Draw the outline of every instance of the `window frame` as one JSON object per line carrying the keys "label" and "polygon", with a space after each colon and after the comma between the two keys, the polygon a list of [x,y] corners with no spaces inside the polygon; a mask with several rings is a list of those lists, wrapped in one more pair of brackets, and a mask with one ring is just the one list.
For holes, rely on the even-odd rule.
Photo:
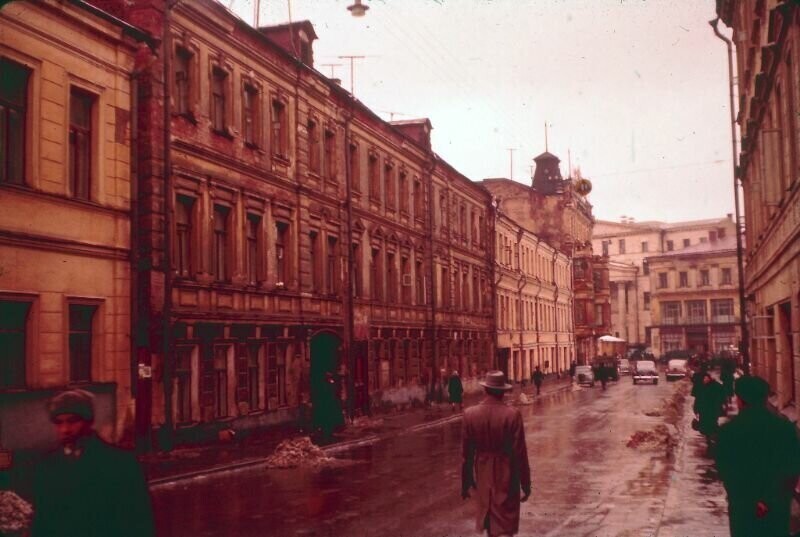
{"label": "window frame", "polygon": [[[211,245],[211,272],[214,277],[214,281],[218,283],[227,283],[231,281],[232,272],[231,262],[233,261],[230,255],[233,231],[231,224],[233,213],[232,207],[219,203],[214,203],[212,208]],[[220,230],[216,228],[219,221],[224,224],[224,229]],[[218,220],[218,215],[222,215],[224,217]]]}
{"label": "window frame", "polygon": [[242,103],[242,133],[243,143],[248,147],[252,149],[257,149],[261,147],[263,138],[262,133],[262,114],[261,110],[262,106],[262,91],[259,84],[252,80],[245,78],[242,82],[242,90],[241,95]]}
{"label": "window frame", "polygon": [[[66,314],[67,360],[67,376],[69,384],[88,384],[94,382],[94,371],[97,357],[101,356],[100,347],[103,335],[101,328],[102,302],[75,298],[71,298],[67,300]],[[91,311],[88,322],[89,328],[81,330],[73,328],[73,308]],[[78,335],[87,335],[83,348],[87,355],[83,356],[73,356],[74,342]],[[88,363],[80,365],[80,371],[76,365],[76,361],[81,358],[85,358]],[[85,375],[77,373],[85,373]]]}
{"label": "window frame", "polygon": [[[74,85],[69,86],[68,141],[67,146],[68,156],[67,160],[68,166],[69,192],[71,197],[85,201],[93,201],[95,196],[94,191],[96,180],[95,166],[96,150],[97,122],[96,118],[99,96],[83,87]],[[73,113],[77,105],[77,100],[81,100],[88,105],[87,116],[87,125],[76,125],[73,120]],[[85,160],[84,165],[79,164],[81,160]],[[79,170],[79,166],[84,169]]]}
{"label": "window frame", "polygon": [[[18,390],[25,390],[28,386],[28,358],[32,351],[33,341],[31,341],[32,336],[35,302],[32,297],[22,297],[14,295],[0,295],[0,304],[5,303],[16,303],[25,305],[24,319],[21,324],[21,330],[15,330],[12,325],[7,329],[3,329],[0,324],[0,340],[5,339],[11,340],[13,338],[5,335],[18,333],[22,336],[20,338],[21,355],[17,356],[16,371],[15,377],[20,380],[14,383],[0,383],[0,392]],[[10,316],[4,316],[0,321],[7,321]],[[5,369],[7,360],[3,360],[3,368]],[[4,352],[8,352],[8,346],[3,347]],[[0,378],[1,379],[5,378],[5,372]]]}
{"label": "window frame", "polygon": [[[29,67],[5,56],[0,56],[0,69],[3,63],[8,63],[25,75],[25,79],[20,90],[22,97],[22,103],[13,103],[10,97],[4,100],[0,94],[0,130],[5,125],[7,132],[0,132],[0,141],[3,145],[1,155],[12,155],[12,157],[0,159],[0,184],[6,184],[22,186],[28,184],[27,172],[28,170],[27,161],[29,126],[29,114],[32,107],[31,96],[33,81],[33,70]],[[14,109],[19,117],[18,130],[23,131],[8,134],[13,128],[10,118]],[[11,174],[11,168],[16,163],[19,175],[17,180],[7,179]],[[10,147],[16,143],[19,147]]]}

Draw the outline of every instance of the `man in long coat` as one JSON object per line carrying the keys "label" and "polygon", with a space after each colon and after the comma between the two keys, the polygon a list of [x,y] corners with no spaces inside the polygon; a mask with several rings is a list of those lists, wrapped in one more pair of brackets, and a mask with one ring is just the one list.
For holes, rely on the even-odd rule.
{"label": "man in long coat", "polygon": [[794,488],[800,474],[800,443],[794,426],[786,419],[770,411],[766,406],[769,386],[763,379],[756,377],[742,377],[735,382],[735,393],[740,412],[720,429],[716,464],[728,496],[731,537],[781,537],[789,535],[791,503]]}
{"label": "man in long coat", "polygon": [[487,531],[490,537],[513,535],[519,531],[520,503],[527,500],[531,492],[531,478],[522,418],[520,411],[503,403],[504,393],[512,388],[501,371],[489,371],[482,383],[487,395],[481,403],[466,410],[463,418],[462,447],[462,498],[468,498],[471,487],[476,490],[477,501],[476,529],[480,532]]}
{"label": "man in long coat", "polygon": [[153,521],[150,498],[144,476],[133,454],[108,444],[98,437],[93,428],[93,395],[82,390],[71,390],[59,394],[50,401],[48,410],[61,445],[46,457],[37,468],[33,484],[34,514],[31,537],[149,537],[154,535]]}

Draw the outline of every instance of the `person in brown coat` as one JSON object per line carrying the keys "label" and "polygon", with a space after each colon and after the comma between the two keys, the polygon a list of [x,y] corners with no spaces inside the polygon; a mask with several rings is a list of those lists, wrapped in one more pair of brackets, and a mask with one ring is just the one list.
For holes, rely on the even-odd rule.
{"label": "person in brown coat", "polygon": [[470,498],[470,488],[475,489],[477,500],[476,530],[480,532],[487,531],[490,537],[513,535],[519,531],[520,504],[529,498],[531,491],[531,478],[522,418],[520,411],[503,403],[504,393],[512,388],[501,371],[489,371],[481,384],[488,395],[481,403],[466,410],[463,419],[462,442],[462,498]]}

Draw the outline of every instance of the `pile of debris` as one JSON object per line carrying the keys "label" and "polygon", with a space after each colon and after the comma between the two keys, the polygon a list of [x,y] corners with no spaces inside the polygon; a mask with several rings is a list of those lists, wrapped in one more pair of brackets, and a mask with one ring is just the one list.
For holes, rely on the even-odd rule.
{"label": "pile of debris", "polygon": [[335,460],[326,456],[323,450],[311,442],[310,437],[301,437],[282,441],[277,447],[272,455],[268,456],[265,461],[268,468],[277,468],[284,469],[305,466],[315,467],[327,464]]}
{"label": "pile of debris", "polygon": [[33,513],[32,506],[12,491],[0,491],[0,535],[10,536],[23,535],[30,525]]}
{"label": "pile of debris", "polygon": [[660,424],[653,429],[645,431],[637,431],[631,436],[626,445],[630,448],[637,449],[664,449],[668,455],[676,445],[676,440],[666,425]]}

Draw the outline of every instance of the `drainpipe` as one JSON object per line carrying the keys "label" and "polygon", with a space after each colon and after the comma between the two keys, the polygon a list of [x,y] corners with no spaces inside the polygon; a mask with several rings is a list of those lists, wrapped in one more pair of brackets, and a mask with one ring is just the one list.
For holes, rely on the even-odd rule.
{"label": "drainpipe", "polygon": [[354,419],[354,394],[355,376],[354,336],[355,264],[353,258],[353,247],[352,228],[353,224],[352,201],[352,165],[350,155],[351,133],[350,129],[354,114],[353,110],[354,98],[350,98],[344,125],[345,135],[345,179],[346,197],[345,201],[346,217],[346,259],[347,279],[346,284],[345,319],[346,323],[344,329],[345,343],[347,350],[348,371],[347,384],[347,414],[350,419]]}
{"label": "drainpipe", "polygon": [[[521,244],[524,231],[520,228],[517,233],[517,265],[519,275],[517,285],[518,314],[517,321],[518,327],[520,366],[524,372],[524,364],[525,360],[524,355],[524,310],[522,296],[522,291],[527,282],[527,279],[521,263]],[[519,381],[521,382],[525,379],[520,377]]]}
{"label": "drainpipe", "polygon": [[746,315],[746,305],[744,271],[742,229],[740,213],[739,190],[741,184],[737,159],[737,145],[736,118],[734,102],[734,88],[733,51],[731,41],[719,32],[718,25],[720,18],[718,17],[709,22],[716,36],[726,44],[727,50],[729,82],[729,96],[733,174],[736,227],[737,259],[740,315],[742,365],[746,375],[750,370],[749,333]]}
{"label": "drainpipe", "polygon": [[436,337],[437,327],[436,317],[437,315],[437,300],[435,283],[434,228],[434,199],[433,176],[436,166],[436,158],[432,151],[428,150],[428,161],[425,170],[427,180],[428,200],[428,221],[426,226],[428,243],[429,281],[431,291],[430,294],[431,305],[430,303],[431,319],[430,327],[432,352],[431,355],[430,395],[431,399],[435,393],[438,370],[438,355],[439,351]]}

